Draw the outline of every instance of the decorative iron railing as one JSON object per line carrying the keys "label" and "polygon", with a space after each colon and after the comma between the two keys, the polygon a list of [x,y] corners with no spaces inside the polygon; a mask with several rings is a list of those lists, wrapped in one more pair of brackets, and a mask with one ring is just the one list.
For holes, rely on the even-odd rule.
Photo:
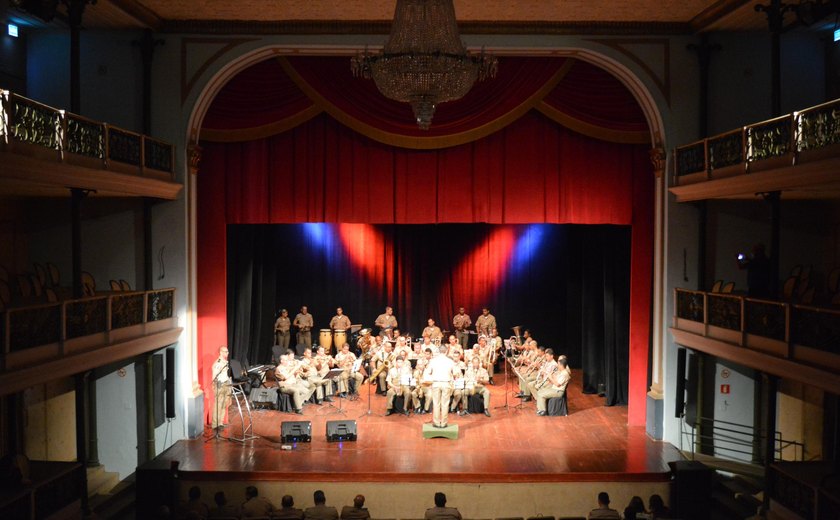
{"label": "decorative iron railing", "polygon": [[840,479],[830,461],[814,461],[810,462],[779,462],[770,466],[767,476],[767,493],[772,500],[780,504],[801,518],[807,520],[834,520],[840,517],[840,497],[837,492],[838,483]]}
{"label": "decorative iron railing", "polygon": [[29,465],[30,469],[29,482],[0,495],[0,518],[23,520],[34,520],[67,516],[68,507],[80,502],[82,496],[86,491],[83,486],[85,467],[77,462],[61,462],[31,461]]}
{"label": "decorative iron railing", "polygon": [[4,331],[0,339],[5,353],[16,352],[44,345],[59,343],[63,341],[145,323],[163,320],[174,316],[174,304],[175,288],[169,288],[142,292],[118,293],[26,307],[9,309],[0,314],[0,331]]}
{"label": "decorative iron railing", "polygon": [[760,122],[678,147],[674,150],[675,160],[675,181],[677,185],[703,181],[714,176],[715,170],[739,165],[743,165],[743,173],[748,173],[751,168],[757,168],[770,159],[782,161],[782,165],[796,166],[807,154],[823,151],[840,144],[840,99],[766,121]]}
{"label": "decorative iron railing", "polygon": [[79,156],[100,161],[100,167],[107,169],[114,168],[117,164],[122,165],[121,172],[126,173],[126,166],[137,169],[136,174],[143,175],[149,173],[168,174],[169,180],[174,179],[174,146],[165,142],[132,132],[104,123],[95,121],[61,110],[56,109],[8,91],[0,90],[0,146],[22,145],[57,153],[61,162],[68,161],[69,156]]}

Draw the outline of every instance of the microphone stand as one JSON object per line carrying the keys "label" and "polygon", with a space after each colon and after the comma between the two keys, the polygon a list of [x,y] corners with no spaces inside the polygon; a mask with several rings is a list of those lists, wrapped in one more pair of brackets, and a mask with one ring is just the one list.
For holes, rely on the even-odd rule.
{"label": "microphone stand", "polygon": [[504,390],[505,401],[504,405],[500,405],[495,407],[494,409],[505,409],[508,413],[510,410],[508,399],[508,395],[509,391],[508,386],[508,381],[509,359],[509,355],[512,349],[505,349],[503,358],[504,360],[504,384],[503,382]]}

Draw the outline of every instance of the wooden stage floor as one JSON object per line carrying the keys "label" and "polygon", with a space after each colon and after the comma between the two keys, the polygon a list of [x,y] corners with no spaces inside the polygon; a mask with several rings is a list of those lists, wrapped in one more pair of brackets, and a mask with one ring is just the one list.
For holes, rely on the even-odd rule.
{"label": "wooden stage floor", "polygon": [[[305,405],[303,416],[270,410],[254,410],[253,415],[254,432],[259,438],[242,443],[212,439],[212,431],[206,429],[205,438],[180,441],[161,454],[153,463],[160,468],[178,460],[183,477],[190,480],[268,480],[310,482],[334,480],[337,473],[355,482],[597,482],[663,482],[669,479],[668,462],[681,458],[672,444],[654,441],[647,437],[644,427],[627,427],[627,407],[604,407],[602,397],[582,394],[579,378],[573,379],[569,389],[569,417],[538,417],[533,400],[519,408],[520,400],[512,396],[518,390],[511,380],[508,386],[508,410],[495,408],[505,403],[503,377],[497,377],[497,386],[491,386],[491,418],[481,415],[458,416],[450,414],[450,424],[459,424],[460,432],[458,440],[422,438],[422,424],[431,421],[431,415],[385,415],[386,397],[373,394],[370,400],[372,414],[368,414],[367,383],[361,387],[361,398],[355,401],[341,400],[342,413],[328,406]],[[290,450],[281,450],[280,433],[281,421],[312,420],[312,443],[298,443]],[[354,442],[330,443],[326,441],[326,421],[347,419],[357,420],[358,441]],[[221,433],[225,436],[238,434],[241,427],[236,420]]]}

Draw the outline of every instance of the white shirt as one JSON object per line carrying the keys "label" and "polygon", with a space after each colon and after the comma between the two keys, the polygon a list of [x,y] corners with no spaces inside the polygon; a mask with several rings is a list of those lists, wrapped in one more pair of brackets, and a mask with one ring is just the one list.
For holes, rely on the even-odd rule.
{"label": "white shirt", "polygon": [[432,387],[443,387],[451,384],[454,378],[453,376],[456,365],[452,359],[442,354],[438,354],[429,362],[424,372],[423,378],[427,381],[432,381]]}

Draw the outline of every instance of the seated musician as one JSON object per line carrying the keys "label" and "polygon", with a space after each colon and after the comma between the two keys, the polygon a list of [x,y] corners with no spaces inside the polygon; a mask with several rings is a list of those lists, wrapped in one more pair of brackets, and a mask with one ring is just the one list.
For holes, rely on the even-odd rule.
{"label": "seated musician", "polygon": [[565,394],[571,375],[565,356],[559,356],[557,363],[558,369],[553,371],[548,377],[547,384],[537,391],[536,398],[537,416],[543,416],[547,415],[546,407],[548,399],[561,397]]}
{"label": "seated musician", "polygon": [[281,356],[280,364],[275,368],[275,377],[277,381],[280,392],[291,396],[293,406],[295,413],[302,414],[302,407],[305,400],[309,397],[308,388],[302,384],[296,373],[296,368],[293,364],[293,353]]}
{"label": "seated musician", "polygon": [[408,343],[408,338],[405,336],[399,336],[396,340],[396,345],[394,348],[394,352],[398,357],[403,356],[407,357],[411,352],[411,348]]}
{"label": "seated musician", "polygon": [[315,393],[315,403],[319,405],[324,400],[326,387],[331,385],[331,381],[322,378],[317,367],[311,349],[304,350],[303,357],[300,362],[302,366],[301,373],[302,378],[310,385],[310,396]]}
{"label": "seated musician", "polygon": [[314,364],[318,374],[323,382],[319,392],[322,392],[323,397],[323,401],[332,402],[331,396],[333,395],[333,382],[338,387],[338,375],[330,380],[326,379],[326,376],[330,370],[335,364],[334,360],[331,355],[326,354],[324,347],[319,347],[316,355],[314,358]]}
{"label": "seated musician", "polygon": [[448,339],[448,349],[450,353],[457,352],[459,356],[463,356],[464,352],[463,348],[454,335],[450,335]]}
{"label": "seated musician", "polygon": [[[423,353],[423,357],[419,358],[414,372],[415,386],[413,392],[413,400],[416,414],[426,414],[430,411],[432,402],[431,397],[431,385],[423,385],[423,376],[425,369],[432,357],[432,349],[426,349]],[[423,401],[423,407],[421,410],[421,398]]]}
{"label": "seated musician", "polygon": [[537,350],[532,350],[533,354],[529,356],[530,360],[525,362],[517,371],[517,375],[519,379],[520,393],[515,396],[521,398],[525,403],[532,399],[530,390],[528,384],[536,379],[539,369],[545,361],[544,347],[537,347]]}
{"label": "seated musician", "polygon": [[[459,406],[463,400],[465,403],[465,382],[464,375],[466,371],[466,365],[459,354],[457,353],[450,355],[455,363],[455,366],[453,372],[454,376],[453,385],[452,399],[450,407],[450,413],[453,413],[457,411]],[[461,415],[460,410],[458,415]]]}
{"label": "seated musician", "polygon": [[376,376],[377,393],[381,395],[386,395],[387,386],[386,380],[388,371],[393,366],[393,362],[396,356],[393,351],[393,346],[391,342],[385,341],[383,344],[383,349],[377,352],[373,359],[374,363],[374,371],[372,374],[372,379],[375,373]]}
{"label": "seated musician", "polygon": [[[350,352],[349,348],[349,344],[345,344],[335,358],[336,365],[344,371],[339,377],[339,386],[340,397],[347,397],[348,393],[353,394],[358,394],[358,388],[361,384],[363,380],[363,376],[358,371],[354,371],[354,365],[357,359],[354,353]],[[351,378],[354,383],[350,385]]]}
{"label": "seated musician", "polygon": [[412,401],[410,386],[411,372],[410,367],[405,366],[404,361],[401,357],[397,357],[394,366],[389,369],[387,376],[387,386],[388,384],[387,397],[386,416],[391,415],[393,410],[394,402],[396,396],[403,396],[404,400],[404,414],[408,417]]}
{"label": "seated musician", "polygon": [[473,357],[479,357],[482,367],[486,369],[489,375],[489,379],[492,385],[493,370],[493,366],[495,363],[495,351],[488,342],[488,338],[481,336],[478,342],[473,349]]}
{"label": "seated musician", "polygon": [[462,414],[467,413],[468,405],[468,397],[477,394],[481,395],[483,399],[484,409],[484,414],[490,418],[490,391],[486,386],[489,381],[489,375],[486,369],[482,366],[478,357],[473,357],[470,366],[467,370],[465,376],[466,385],[462,403]]}
{"label": "seated musician", "polygon": [[550,374],[557,370],[557,363],[554,359],[553,354],[553,350],[550,348],[546,348],[544,354],[544,361],[539,370],[535,379],[528,384],[529,395],[536,395],[538,390],[546,385]]}

